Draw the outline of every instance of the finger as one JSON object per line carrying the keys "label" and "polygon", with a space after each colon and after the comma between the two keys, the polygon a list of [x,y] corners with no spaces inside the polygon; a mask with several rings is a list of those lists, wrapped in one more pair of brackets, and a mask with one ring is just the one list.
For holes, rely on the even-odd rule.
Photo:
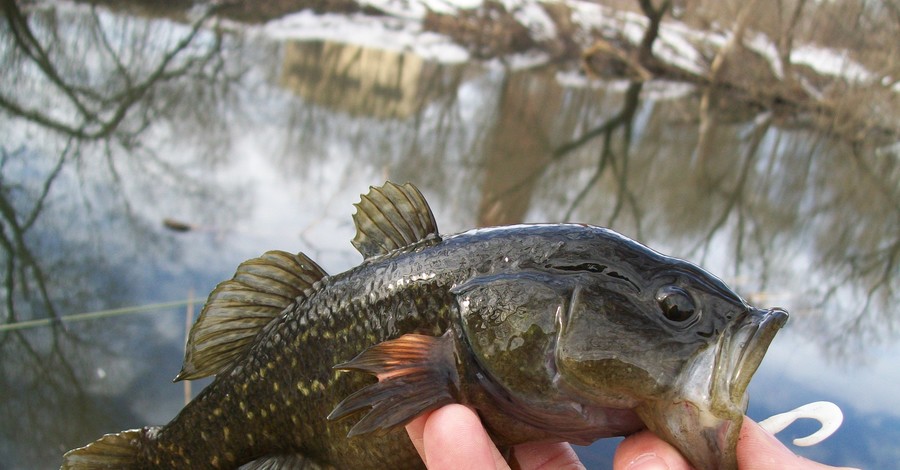
{"label": "finger", "polygon": [[430,416],[432,412],[428,412],[419,416],[406,425],[406,430],[422,461],[425,462],[424,439],[424,431],[427,420]]}
{"label": "finger", "polygon": [[617,447],[614,457],[613,464],[614,470],[690,470],[691,466],[674,447],[657,437],[649,431],[645,430],[628,437]]}
{"label": "finger", "polygon": [[516,446],[513,450],[513,457],[522,470],[581,470],[585,468],[572,448],[568,443],[531,443]]}
{"label": "finger", "polygon": [[459,469],[505,469],[509,468],[498,450],[489,437],[476,413],[463,405],[451,404],[432,412],[424,424],[422,445],[426,465],[430,470]]}

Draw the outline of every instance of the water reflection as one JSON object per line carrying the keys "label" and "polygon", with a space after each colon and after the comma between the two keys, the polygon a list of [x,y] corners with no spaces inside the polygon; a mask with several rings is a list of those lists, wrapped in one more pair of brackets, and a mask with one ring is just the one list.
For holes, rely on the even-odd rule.
{"label": "water reflection", "polygon": [[468,67],[427,62],[409,52],[384,51],[361,46],[334,43],[289,41],[282,45],[280,71],[276,84],[301,99],[297,101],[286,100],[273,106],[278,120],[284,123],[284,133],[276,137],[283,142],[273,156],[292,178],[308,178],[310,169],[334,163],[325,161],[333,150],[326,147],[336,141],[357,165],[376,168],[384,180],[386,167],[409,168],[410,172],[401,169],[396,178],[437,183],[446,180],[447,168],[441,157],[461,152],[458,148],[469,140],[467,127],[460,114],[459,92]]}
{"label": "water reflection", "polygon": [[[541,173],[555,160],[551,150],[557,136],[570,134],[577,121],[564,118],[572,115],[573,109],[564,110],[565,103],[562,98],[565,92],[555,79],[554,71],[548,68],[529,72],[522,71],[505,73],[498,92],[499,98],[491,133],[482,150],[484,160],[481,165],[483,173],[481,189],[482,197],[478,207],[477,225],[482,226],[504,225],[522,222],[531,204],[533,195]],[[515,162],[515,171],[510,171],[511,162]]]}
{"label": "water reflection", "polygon": [[[582,82],[579,86],[563,85],[572,72],[553,66],[521,71],[485,64],[443,65],[426,62],[411,54],[329,43],[282,43],[264,38],[217,32],[210,16],[188,25],[115,14],[92,8],[48,6],[22,12],[15,2],[6,2],[9,28],[0,31],[0,57],[9,78],[0,85],[0,120],[9,137],[0,150],[0,244],[3,250],[3,323],[183,298],[187,286],[196,286],[200,296],[245,258],[273,248],[305,251],[334,272],[359,261],[351,247],[350,204],[366,186],[387,179],[415,181],[429,197],[444,231],[518,222],[578,221],[610,226],[661,250],[704,263],[760,305],[784,304],[795,316],[790,328],[834,357],[854,361],[895,338],[900,221],[900,172],[897,155],[851,144],[791,124],[775,111],[737,106],[719,93],[701,113],[702,89],[670,95],[675,86],[651,82]],[[0,377],[3,460],[15,469],[57,465],[61,449],[81,445],[103,433],[168,420],[181,405],[181,395],[167,383],[179,366],[183,319],[173,312],[155,317],[0,333]],[[210,229],[173,233],[162,227],[167,218]]]}
{"label": "water reflection", "polygon": [[432,81],[427,78],[440,70],[438,64],[425,62],[422,58],[410,52],[387,51],[360,46],[333,43],[292,41],[284,44],[282,72],[279,84],[293,91],[310,102],[329,106],[334,109],[346,111],[353,115],[381,118],[406,118],[418,111],[423,105],[422,99],[427,90],[426,86]]}
{"label": "water reflection", "polygon": [[[185,211],[229,195],[198,172],[214,163],[214,139],[197,150],[185,150],[185,141],[178,141],[181,151],[194,154],[190,162],[172,156],[162,138],[174,128],[201,129],[214,136],[217,125],[206,116],[210,107],[220,106],[215,95],[191,94],[192,84],[213,92],[222,81],[221,40],[204,29],[207,17],[188,27],[110,15],[97,9],[38,7],[23,13],[20,2],[4,2],[7,25],[0,33],[5,80],[0,87],[0,120],[7,138],[0,148],[0,242],[2,249],[2,324],[46,318],[57,319],[62,314],[147,302],[167,293],[153,290],[153,281],[167,276],[160,258],[182,249],[158,229],[158,209],[176,204]],[[84,439],[86,431],[99,435],[123,419],[132,419],[130,394],[105,398],[105,382],[97,378],[100,367],[121,371],[143,367],[123,367],[119,359],[126,350],[152,360],[147,351],[172,337],[153,337],[134,345],[137,332],[122,323],[110,322],[83,330],[55,323],[51,327],[24,331],[0,331],[0,411],[3,460],[12,468],[45,468],[58,462],[62,448]],[[113,383],[123,386],[135,381],[135,375],[119,374]],[[208,220],[229,216],[226,209]]]}
{"label": "water reflection", "polygon": [[[188,27],[112,16],[92,8],[71,10],[48,7],[30,10],[27,19],[16,2],[8,2],[5,6],[10,28],[1,32],[5,47],[2,59],[11,71],[0,92],[0,105],[6,112],[2,118],[10,137],[1,149],[0,212],[4,228],[1,240],[8,255],[5,278],[7,321],[18,321],[57,315],[60,308],[84,305],[81,291],[61,288],[80,284],[63,281],[61,275],[81,265],[118,264],[141,244],[146,249],[165,250],[154,226],[159,222],[144,201],[178,201],[179,205],[217,200],[222,191],[201,173],[216,161],[217,132],[223,125],[210,119],[214,107],[221,106],[213,92],[224,83],[220,37],[201,31],[207,16]],[[199,150],[185,148],[184,141],[177,142],[181,155],[170,155],[173,148],[163,139],[174,130],[201,130],[210,140],[201,142]],[[204,93],[191,93],[201,82]],[[195,154],[192,162],[183,161],[187,153]],[[78,37],[78,41],[59,41]]]}

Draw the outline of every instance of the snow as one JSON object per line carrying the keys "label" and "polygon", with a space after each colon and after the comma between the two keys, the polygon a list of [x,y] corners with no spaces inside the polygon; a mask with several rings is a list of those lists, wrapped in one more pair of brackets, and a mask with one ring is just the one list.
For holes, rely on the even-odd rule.
{"label": "snow", "polygon": [[654,55],[669,63],[689,72],[700,75],[706,73],[706,67],[704,59],[695,45],[698,39],[707,40],[712,36],[702,34],[689,28],[683,23],[674,21],[663,23],[660,28],[660,34],[653,48]]}
{"label": "snow", "polygon": [[773,42],[766,36],[762,34],[751,34],[748,40],[745,37],[745,46],[759,54],[767,60],[773,73],[780,79],[784,78],[782,67],[777,48]]}
{"label": "snow", "polygon": [[[866,82],[872,80],[873,74],[867,69],[853,60],[846,51],[836,51],[831,49],[810,45],[802,45],[792,49],[790,56],[791,63],[807,65],[821,75],[844,79],[850,82]],[[762,34],[753,34],[745,41],[745,45],[759,54],[767,60],[778,78],[783,78],[783,72],[776,45],[766,36]]]}
{"label": "snow", "polygon": [[845,79],[851,82],[865,82],[872,79],[872,73],[864,67],[851,59],[845,51],[836,51],[808,45],[796,47],[791,53],[791,62],[795,64],[806,64],[822,75],[828,75]]}
{"label": "snow", "polygon": [[420,23],[407,20],[403,18],[381,18],[358,14],[347,15],[333,14],[317,14],[306,10],[269,22],[263,26],[265,34],[277,39],[306,40],[324,40],[395,51],[411,51],[425,59],[445,63],[459,63],[469,60],[469,54],[464,48],[454,43],[446,36],[422,30]]}
{"label": "snow", "polygon": [[[483,4],[483,0],[361,0],[361,4],[374,7],[386,13],[388,17],[376,17],[359,14],[316,14],[305,10],[270,22],[263,27],[266,34],[283,39],[310,40],[324,40],[362,45],[389,50],[412,51],[425,59],[446,63],[457,63],[470,60],[466,50],[446,36],[423,30],[422,22],[428,11],[451,15],[463,10],[477,8]],[[647,27],[648,19],[637,12],[621,11],[584,0],[500,0],[516,21],[526,27],[537,43],[553,40],[558,35],[557,27],[542,5],[549,3],[565,3],[571,11],[571,19],[577,30],[575,39],[581,47],[589,47],[597,34],[605,38],[621,38],[635,45],[639,44]],[[679,21],[667,17],[660,26],[659,36],[654,45],[653,54],[664,62],[697,75],[707,75],[710,56],[728,41],[730,32],[696,30]],[[791,59],[794,64],[805,64],[821,74],[854,82],[872,81],[875,77],[868,69],[853,60],[846,51],[837,51],[811,45],[799,45],[792,50]],[[784,78],[777,48],[771,39],[761,33],[747,32],[744,45],[767,60],[775,77]],[[540,53],[501,58],[502,63],[513,64],[513,68],[523,68],[542,61]],[[900,93],[900,83],[892,87]]]}
{"label": "snow", "polygon": [[486,65],[491,66],[495,66],[513,71],[523,70],[536,67],[547,64],[551,59],[550,55],[542,52],[526,52],[506,56],[502,58],[491,60]]}
{"label": "snow", "polygon": [[[637,13],[624,11],[619,11],[597,4],[576,0],[565,1],[572,10],[572,21],[583,29],[599,31],[606,38],[620,36],[635,45],[640,44],[648,24],[647,18]],[[661,25],[658,39],[655,43],[653,51],[655,55],[664,61],[696,74],[705,74],[705,66],[702,55],[698,50],[697,44],[704,41],[709,35],[691,29],[680,21],[664,21]]]}
{"label": "snow", "polygon": [[[589,78],[579,71],[568,70],[556,72],[555,77],[557,83],[566,88],[604,89],[624,93],[633,82],[625,79],[616,79],[610,80]],[[656,102],[681,99],[686,96],[696,92],[696,86],[689,83],[664,80],[652,80],[645,83],[641,91],[641,96],[648,101]]]}
{"label": "snow", "polygon": [[512,14],[515,19],[529,30],[536,41],[545,41],[555,38],[557,35],[556,25],[539,3],[532,0],[502,0],[506,10]]}
{"label": "snow", "polygon": [[600,80],[594,80],[577,71],[567,70],[557,72],[555,76],[556,81],[562,86],[568,88],[578,88],[599,89],[605,86],[607,82]]}

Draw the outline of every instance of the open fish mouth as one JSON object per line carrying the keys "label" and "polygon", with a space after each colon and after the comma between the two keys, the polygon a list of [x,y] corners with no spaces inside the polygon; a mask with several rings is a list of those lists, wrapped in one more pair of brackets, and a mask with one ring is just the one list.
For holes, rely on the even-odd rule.
{"label": "open fish mouth", "polygon": [[722,469],[736,469],[736,445],[749,400],[747,389],[752,377],[760,365],[771,342],[788,318],[787,312],[779,308],[765,310],[750,308],[747,313],[738,318],[721,337],[715,348],[715,358],[706,397],[695,396],[694,405],[698,407],[698,421],[693,423],[704,442],[691,442],[693,456],[692,460],[699,468]]}
{"label": "open fish mouth", "polygon": [[742,412],[746,412],[747,402],[746,390],[752,377],[760,365],[769,346],[775,335],[786,322],[788,318],[788,313],[779,308],[764,310],[751,308],[744,318],[732,325],[731,334],[723,334],[719,343],[712,397],[714,401],[725,399]]}

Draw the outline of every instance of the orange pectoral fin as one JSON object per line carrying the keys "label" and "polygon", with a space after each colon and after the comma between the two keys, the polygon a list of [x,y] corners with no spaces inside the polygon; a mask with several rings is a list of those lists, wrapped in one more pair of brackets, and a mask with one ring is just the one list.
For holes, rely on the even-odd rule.
{"label": "orange pectoral fin", "polygon": [[455,349],[455,341],[453,333],[449,331],[440,337],[410,334],[372,346],[350,361],[334,366],[335,369],[367,372],[377,377],[379,381],[355,392],[339,403],[328,416],[328,420],[338,420],[367,407],[372,408],[349,432],[348,437],[372,432],[383,433],[399,425],[404,425],[420,414],[457,401],[459,386]]}

